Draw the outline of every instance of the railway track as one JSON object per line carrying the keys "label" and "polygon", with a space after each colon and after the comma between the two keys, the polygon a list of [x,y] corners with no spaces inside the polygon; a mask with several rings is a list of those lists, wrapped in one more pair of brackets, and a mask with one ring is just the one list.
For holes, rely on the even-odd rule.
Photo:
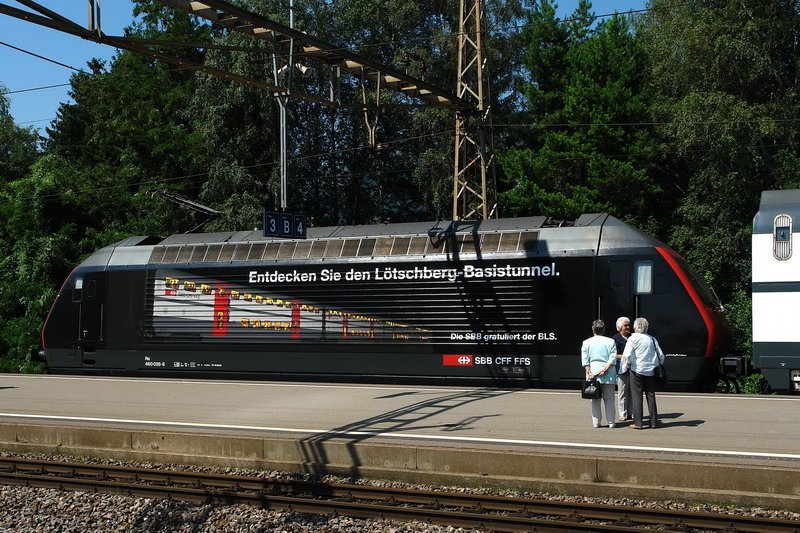
{"label": "railway track", "polygon": [[627,532],[647,526],[667,528],[674,531],[779,532],[800,532],[800,521],[704,513],[511,498],[498,496],[426,491],[347,484],[328,483],[177,471],[11,458],[0,458],[0,484],[93,492],[148,498],[165,498],[202,504],[223,505],[244,504],[267,509],[326,515],[339,515],[365,519],[381,518],[400,522],[419,521],[440,525],[508,532],[525,531],[549,532],[562,531]]}

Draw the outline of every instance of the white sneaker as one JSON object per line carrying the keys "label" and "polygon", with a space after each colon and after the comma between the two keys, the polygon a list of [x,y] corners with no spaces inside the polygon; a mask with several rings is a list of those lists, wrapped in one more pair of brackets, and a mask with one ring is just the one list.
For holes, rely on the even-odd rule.
{"label": "white sneaker", "polygon": [[609,424],[609,428],[615,428],[615,424]]}

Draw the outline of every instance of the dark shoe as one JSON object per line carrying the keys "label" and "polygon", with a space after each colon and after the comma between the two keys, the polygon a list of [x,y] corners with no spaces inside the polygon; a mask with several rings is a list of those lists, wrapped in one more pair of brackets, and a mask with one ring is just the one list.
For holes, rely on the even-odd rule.
{"label": "dark shoe", "polygon": [[658,428],[662,427],[662,424],[658,421],[657,420],[654,424],[652,423],[651,422],[651,427],[654,428]]}
{"label": "dark shoe", "polygon": [[633,424],[634,425],[627,426],[631,429],[633,429],[640,430],[644,428],[642,426]]}

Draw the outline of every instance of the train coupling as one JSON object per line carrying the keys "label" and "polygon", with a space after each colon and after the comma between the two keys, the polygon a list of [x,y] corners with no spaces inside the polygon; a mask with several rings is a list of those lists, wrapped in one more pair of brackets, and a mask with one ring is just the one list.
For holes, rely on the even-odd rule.
{"label": "train coupling", "polygon": [[722,375],[737,375],[741,376],[747,374],[747,363],[744,357],[740,356],[729,355],[721,357],[719,362],[720,366],[720,371]]}

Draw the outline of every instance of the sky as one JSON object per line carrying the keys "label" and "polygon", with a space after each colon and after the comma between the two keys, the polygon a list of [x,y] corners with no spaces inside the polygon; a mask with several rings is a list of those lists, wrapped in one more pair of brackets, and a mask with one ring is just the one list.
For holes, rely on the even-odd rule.
{"label": "sky", "polygon": [[[69,78],[77,70],[85,70],[87,62],[93,58],[109,61],[117,51],[111,47],[94,43],[51,29],[43,27],[0,13],[0,88],[11,102],[11,114],[18,126],[35,128],[42,134],[53,119],[60,103],[71,101],[68,95]],[[122,35],[124,28],[133,22],[133,3],[129,0],[97,0],[101,6],[101,28],[107,35]],[[85,27],[87,23],[88,0],[38,0],[39,4]],[[643,9],[647,0],[594,0],[592,9],[597,15]],[[560,0],[559,5],[559,14],[564,17],[573,12],[578,0]],[[0,0],[0,4],[27,11],[31,11],[15,0]]]}

